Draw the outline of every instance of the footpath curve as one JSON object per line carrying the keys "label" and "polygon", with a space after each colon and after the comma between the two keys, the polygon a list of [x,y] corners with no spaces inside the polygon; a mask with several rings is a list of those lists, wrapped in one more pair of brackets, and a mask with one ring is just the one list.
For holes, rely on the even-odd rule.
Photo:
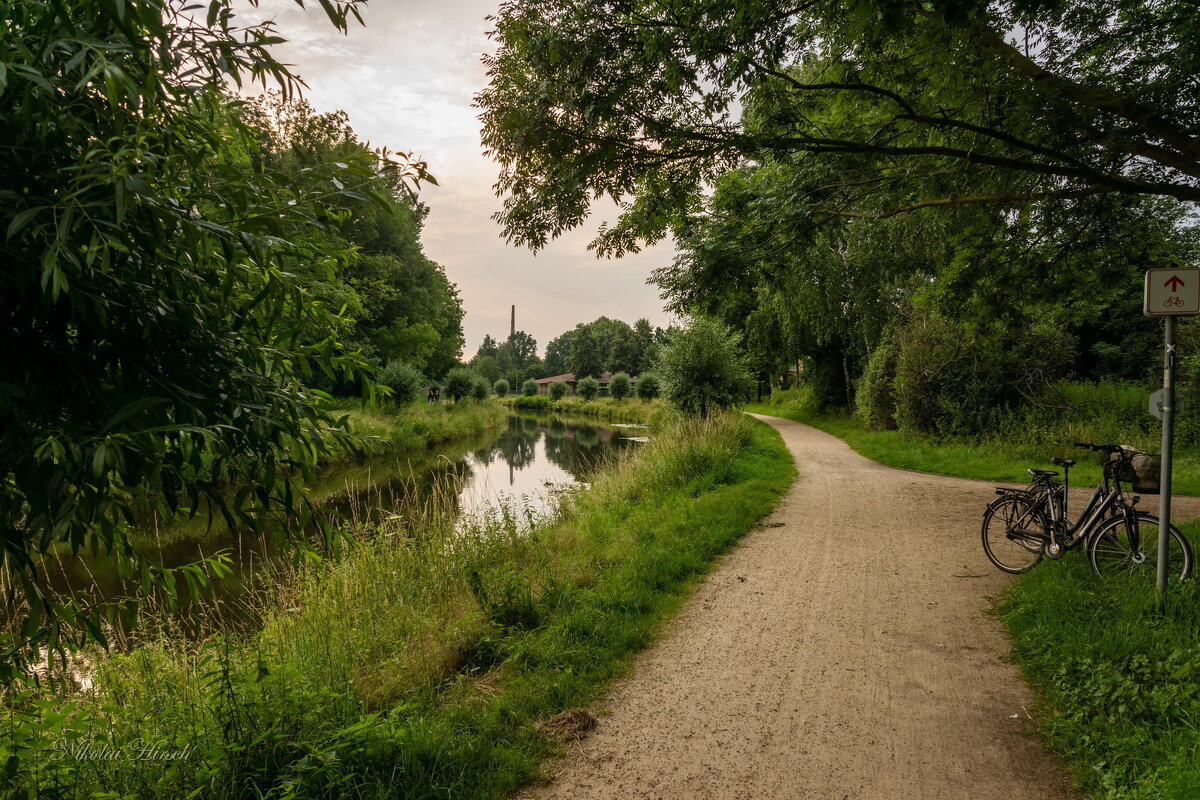
{"label": "footpath curve", "polygon": [[[554,780],[523,795],[529,798],[764,800],[991,800],[1076,798],[1064,769],[1033,733],[1031,694],[1007,657],[1010,646],[998,620],[988,613],[992,596],[1011,580],[987,563],[977,535],[984,505],[994,497],[989,483],[895,470],[864,459],[835,437],[790,420],[759,416],[780,431],[801,473],[765,526],[748,534],[698,588],[656,643],[638,658],[629,677],[618,682],[597,709],[599,724],[585,739],[569,746],[566,758],[548,765]],[[1181,516],[1196,516],[1195,502],[1181,504]]]}

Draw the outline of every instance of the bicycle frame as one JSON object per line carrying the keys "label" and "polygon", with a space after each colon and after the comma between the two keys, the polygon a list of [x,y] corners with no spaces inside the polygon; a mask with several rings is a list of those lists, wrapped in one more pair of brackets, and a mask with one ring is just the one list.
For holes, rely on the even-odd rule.
{"label": "bicycle frame", "polygon": [[[1034,495],[1036,499],[1017,522],[1024,528],[1029,517],[1036,513],[1043,512],[1051,527],[1051,535],[1047,544],[1052,546],[1058,545],[1070,549],[1078,546],[1114,506],[1122,505],[1126,515],[1133,513],[1133,506],[1122,502],[1123,495],[1117,482],[1111,480],[1106,470],[1079,517],[1073,523],[1069,523],[1069,467],[1064,467],[1064,478],[1062,484],[1055,484],[1049,476],[1036,480],[1033,489],[1010,490],[999,490],[998,493],[1019,492]],[[1046,539],[1044,535],[1038,536],[1035,531],[1024,529],[1022,534],[1031,539],[1035,538]],[[1137,540],[1136,523],[1130,533],[1131,540]]]}

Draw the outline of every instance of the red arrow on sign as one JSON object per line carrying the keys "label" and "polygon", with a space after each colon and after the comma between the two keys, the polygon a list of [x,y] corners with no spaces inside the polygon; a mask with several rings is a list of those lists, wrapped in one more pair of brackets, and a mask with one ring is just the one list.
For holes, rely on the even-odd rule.
{"label": "red arrow on sign", "polygon": [[1172,292],[1178,292],[1178,288],[1186,284],[1177,276],[1173,276],[1162,285],[1170,288]]}

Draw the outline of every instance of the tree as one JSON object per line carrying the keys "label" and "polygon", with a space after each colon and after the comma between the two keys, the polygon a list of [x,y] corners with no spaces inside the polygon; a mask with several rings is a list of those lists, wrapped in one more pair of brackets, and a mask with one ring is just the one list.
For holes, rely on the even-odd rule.
{"label": "tree", "polygon": [[574,332],[571,342],[571,358],[570,367],[572,372],[577,380],[587,376],[598,377],[603,373],[602,355],[595,336],[589,327],[580,324]]}
{"label": "tree", "polygon": [[588,376],[578,381],[576,387],[578,394],[583,397],[585,401],[591,401],[599,394],[600,388],[599,381],[594,377]]}
{"label": "tree", "polygon": [[624,372],[619,372],[612,375],[610,379],[609,390],[610,396],[617,400],[622,400],[629,396],[630,390],[630,379],[628,374]]}
{"label": "tree", "polygon": [[397,405],[405,405],[415,402],[419,397],[426,384],[424,376],[414,367],[400,360],[393,360],[377,375],[376,380],[379,385],[386,386],[391,392],[391,401]]}
{"label": "tree", "polygon": [[632,328],[622,322],[620,327],[615,330],[609,343],[608,356],[605,368],[611,372],[636,372],[642,357],[642,347],[638,337]]}
{"label": "tree", "polygon": [[495,357],[497,354],[498,346],[495,340],[489,335],[486,334],[476,354],[475,358],[480,358],[488,356]]}
{"label": "tree", "polygon": [[526,379],[522,385],[522,394],[526,396],[533,396],[537,394],[538,390],[538,385],[534,379]]}
{"label": "tree", "polygon": [[552,399],[556,401],[561,399],[566,395],[568,388],[567,384],[563,381],[555,381],[549,384],[549,393]]}
{"label": "tree", "polygon": [[487,355],[483,355],[471,360],[470,366],[483,377],[493,383],[501,378],[502,370],[495,356]]}
{"label": "tree", "polygon": [[694,318],[687,327],[674,336],[670,342],[662,348],[655,371],[663,382],[667,399],[684,411],[706,418],[710,409],[727,407],[743,399],[753,382],[740,347],[740,336],[719,322],[704,318]]}
{"label": "tree", "polygon": [[[498,189],[506,196],[500,219],[509,238],[536,248],[584,221],[592,198],[605,195],[625,201],[619,223],[605,227],[594,245],[603,252],[619,253],[662,238],[703,194],[703,188],[734,164],[793,156],[815,163],[835,162],[807,188],[813,222],[847,214],[882,216],[935,206],[1056,199],[1066,202],[1107,194],[1150,194],[1194,202],[1200,198],[1200,140],[1191,121],[1200,116],[1200,97],[1192,83],[1200,51],[1200,11],[1194,3],[1109,0],[1002,2],[998,0],[943,0],[936,2],[818,0],[788,7],[764,0],[719,0],[683,7],[646,0],[604,5],[581,0],[518,0],[503,6],[494,23],[499,49],[487,62],[490,85],[477,97],[484,124],[483,141],[502,165]],[[900,186],[899,201],[882,208],[873,203],[877,188]],[[732,111],[740,101],[747,110],[739,119]]]}
{"label": "tree", "polygon": [[[104,638],[99,617],[112,606],[57,599],[41,590],[36,558],[52,549],[93,549],[119,560],[129,573],[175,585],[130,542],[128,522],[211,511],[231,525],[256,524],[271,514],[295,519],[307,510],[296,484],[331,441],[348,443],[343,424],[305,383],[315,373],[354,379],[367,362],[342,341],[351,324],[308,292],[293,270],[350,259],[353,253],[328,234],[340,219],[339,203],[362,187],[371,195],[379,171],[402,183],[420,179],[424,168],[383,154],[313,170],[313,182],[297,186],[267,165],[248,170],[241,155],[253,149],[255,134],[235,114],[238,103],[223,93],[228,82],[273,81],[290,93],[298,82],[269,50],[278,39],[269,24],[239,29],[231,0],[214,0],[207,16],[173,3],[132,0],[118,3],[13,1],[5,4],[5,35],[0,38],[0,112],[5,136],[0,156],[5,235],[0,244],[5,302],[0,313],[6,336],[0,380],[0,556],[32,612],[16,637],[0,636],[0,650],[19,660],[33,648],[62,646],[61,625],[71,626],[73,638]],[[358,15],[353,1],[321,3],[337,27]]]}
{"label": "tree", "polygon": [[478,377],[472,382],[471,394],[474,399],[481,402],[489,397],[490,389],[487,380],[482,377]]}
{"label": "tree", "polygon": [[506,397],[510,390],[510,385],[507,380],[501,378],[495,381],[493,388],[494,393],[499,397]]}
{"label": "tree", "polygon": [[462,399],[471,395],[474,389],[478,375],[468,368],[459,366],[449,371],[445,378],[445,386],[446,394],[457,403]]}
{"label": "tree", "polygon": [[645,372],[639,376],[636,386],[637,396],[641,399],[649,400],[658,397],[660,389],[658,379],[652,374]]}
{"label": "tree", "polygon": [[552,340],[547,344],[544,362],[545,377],[563,374],[569,371],[569,366],[571,358],[571,341],[573,332],[569,331]]}

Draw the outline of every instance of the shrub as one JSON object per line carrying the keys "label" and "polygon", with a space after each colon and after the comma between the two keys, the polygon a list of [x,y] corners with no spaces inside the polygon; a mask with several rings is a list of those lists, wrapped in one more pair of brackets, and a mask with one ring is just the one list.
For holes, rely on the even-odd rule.
{"label": "shrub", "polygon": [[894,385],[896,373],[896,364],[899,349],[894,339],[890,336],[883,339],[871,354],[858,384],[855,399],[857,414],[867,427],[874,430],[891,430],[896,428],[896,402]]}
{"label": "shrub", "polygon": [[478,401],[483,401],[489,396],[490,392],[487,380],[482,377],[477,377],[473,383],[471,393],[472,397]]}
{"label": "shrub", "polygon": [[543,411],[551,411],[553,408],[553,402],[550,397],[534,395],[535,396],[519,396],[515,398],[512,404],[512,408],[520,410]]}
{"label": "shrub", "polygon": [[561,399],[567,394],[568,388],[566,383],[562,381],[554,381],[549,387],[550,397],[556,401]]}
{"label": "shrub", "polygon": [[391,401],[397,405],[405,405],[415,402],[420,396],[426,384],[424,376],[413,366],[401,360],[397,359],[388,363],[386,367],[379,373],[376,379],[377,383],[391,390]]}
{"label": "shrub", "polygon": [[612,397],[617,400],[622,400],[629,396],[630,392],[630,379],[627,373],[623,372],[619,372],[611,376],[609,387],[609,392]]}
{"label": "shrub", "polygon": [[510,389],[509,382],[502,378],[496,381],[493,387],[493,390],[496,395],[500,397],[506,397]]}
{"label": "shrub", "polygon": [[526,379],[522,385],[522,394],[526,396],[535,396],[538,392],[538,385],[534,379]]}
{"label": "shrub", "polygon": [[1052,321],[1044,319],[1006,326],[998,322],[983,323],[974,329],[931,313],[915,316],[899,331],[895,381],[896,423],[901,428],[925,433],[968,436],[997,431],[1027,399],[1041,396],[1047,388],[1048,379],[1066,372],[1074,356],[1074,340]]}
{"label": "shrub", "polygon": [[445,379],[445,393],[456,402],[472,394],[475,382],[478,376],[471,370],[465,367],[456,367],[448,372]]}
{"label": "shrub", "polygon": [[637,396],[642,399],[653,399],[659,396],[660,390],[659,382],[653,374],[647,373],[643,373],[638,379],[636,387]]}
{"label": "shrub", "polygon": [[671,402],[685,412],[699,413],[702,418],[707,417],[710,409],[730,406],[745,398],[753,385],[753,379],[741,349],[739,335],[718,321],[695,317],[687,328],[677,333],[660,351],[655,372],[662,377],[665,393]]}
{"label": "shrub", "polygon": [[600,385],[598,380],[594,377],[588,376],[577,382],[577,393],[584,398],[585,401],[590,401],[598,395],[600,390]]}

